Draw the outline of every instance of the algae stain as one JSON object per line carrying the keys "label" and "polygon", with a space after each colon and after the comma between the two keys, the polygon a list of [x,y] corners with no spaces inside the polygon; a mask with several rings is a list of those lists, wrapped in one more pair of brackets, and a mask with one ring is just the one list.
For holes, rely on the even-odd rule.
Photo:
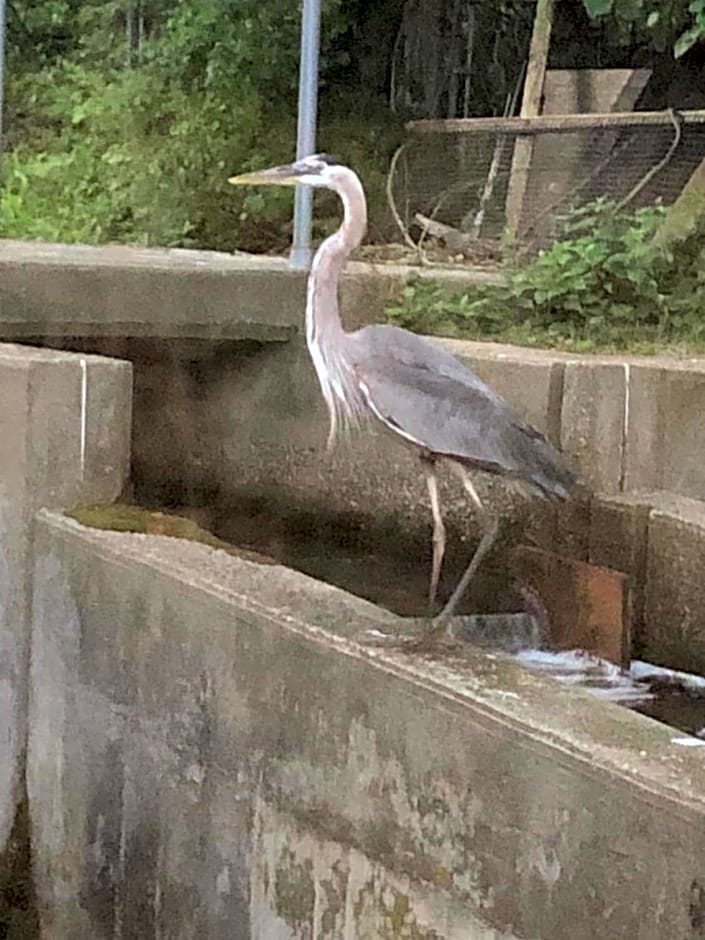
{"label": "algae stain", "polygon": [[315,888],[313,872],[313,864],[311,859],[299,864],[290,849],[284,849],[278,863],[275,878],[275,904],[277,914],[287,923],[296,928],[307,926],[313,923],[315,903]]}
{"label": "algae stain", "polygon": [[332,940],[336,935],[336,930],[340,920],[344,915],[345,899],[349,876],[349,872],[346,867],[337,861],[331,868],[331,878],[320,880],[320,886],[321,892],[324,899],[325,909],[322,914],[320,924],[320,934],[321,940],[325,938]]}
{"label": "algae stain", "polygon": [[394,822],[373,822],[354,825],[346,818],[323,802],[305,808],[292,801],[287,801],[285,809],[304,829],[315,831],[327,840],[349,848],[354,848],[371,861],[376,862],[391,871],[415,881],[429,884],[447,890],[455,887],[453,872],[439,860],[426,852],[405,828]]}
{"label": "algae stain", "polygon": [[443,940],[435,929],[420,924],[414,911],[408,895],[387,884],[379,883],[374,877],[362,887],[354,906],[355,925],[358,935],[369,936],[369,927],[374,922],[377,926],[376,936],[381,940]]}
{"label": "algae stain", "polygon": [[407,896],[397,893],[394,899],[393,905],[391,910],[388,914],[388,916],[394,935],[400,935],[402,930],[407,922],[410,909],[410,904]]}
{"label": "algae stain", "polygon": [[393,889],[386,888],[382,897],[392,894],[392,898],[387,900],[383,906],[384,914],[384,924],[382,936],[386,940],[441,940],[441,937],[434,928],[427,928],[419,924],[411,906],[408,896]]}
{"label": "algae stain", "polygon": [[425,852],[404,828],[394,823],[384,823],[364,827],[361,842],[364,854],[379,861],[386,867],[415,880],[428,883],[443,889],[450,889],[453,885],[453,875],[442,863]]}
{"label": "algae stain", "polygon": [[78,507],[64,514],[68,517],[86,527],[100,530],[165,536],[196,542],[258,564],[274,565],[279,563],[274,559],[259,553],[240,548],[219,538],[212,533],[202,528],[192,520],[182,516],[144,509],[140,507],[121,504],[94,504]]}

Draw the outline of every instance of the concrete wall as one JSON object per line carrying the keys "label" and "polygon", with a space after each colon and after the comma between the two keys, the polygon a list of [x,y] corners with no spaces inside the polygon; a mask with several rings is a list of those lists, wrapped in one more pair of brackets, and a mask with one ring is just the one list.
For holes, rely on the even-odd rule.
{"label": "concrete wall", "polygon": [[[0,340],[44,339],[51,343],[69,337],[153,337],[179,339],[284,341],[300,329],[305,300],[305,273],[290,270],[286,259],[175,249],[142,249],[123,246],[92,246],[33,243],[0,239]],[[384,303],[413,276],[430,276],[430,272],[393,264],[375,265],[352,262],[342,285],[342,305],[349,328],[382,319]],[[451,289],[461,290],[472,283],[496,280],[498,276],[485,270],[448,271],[445,277]]]}
{"label": "concrete wall", "polygon": [[[221,519],[242,498],[278,499],[282,514],[304,505],[328,512],[352,513],[372,524],[385,520],[427,539],[429,519],[425,484],[414,455],[383,434],[362,435],[326,454],[327,416],[303,339],[229,352],[228,357],[215,355],[194,371],[185,359],[136,362],[135,481],[145,499],[197,500],[202,493]],[[690,498],[705,499],[705,474],[701,471],[705,442],[701,417],[705,399],[705,361],[654,357],[586,357],[439,338],[438,343],[462,359],[512,403],[518,411],[563,448],[584,482],[596,493],[608,497],[629,492],[667,490]],[[544,545],[555,545],[557,539],[579,557],[586,556],[588,531],[583,508],[537,522],[534,532]],[[443,494],[451,532],[463,538],[476,536],[476,522],[456,481],[444,479]],[[506,517],[522,524],[527,504],[493,479],[481,476],[477,481],[482,494]],[[548,506],[536,507],[541,517],[551,516]]]}
{"label": "concrete wall", "polygon": [[0,853],[7,842],[23,787],[23,763],[26,744],[30,613],[30,577],[34,513],[41,507],[69,506],[84,500],[113,500],[121,493],[129,477],[131,366],[93,356],[78,356],[0,344]]}
{"label": "concrete wall", "polygon": [[476,651],[438,662],[358,646],[353,637],[364,627],[393,627],[392,615],[294,572],[255,565],[197,545],[145,536],[91,532],[50,513],[42,513],[36,548],[29,783],[39,899],[45,938],[100,940],[117,937],[288,940],[311,938],[488,940],[699,937],[705,917],[705,775],[699,751],[674,746],[670,729]]}
{"label": "concrete wall", "polygon": [[[0,337],[129,357],[136,367],[135,452],[139,475],[152,485],[165,476],[186,486],[230,489],[272,476],[303,491],[327,489],[319,474],[346,492],[345,467],[358,486],[357,495],[341,496],[342,501],[365,503],[381,488],[366,492],[366,477],[377,479],[374,448],[363,449],[362,466],[356,465],[353,451],[333,467],[320,454],[327,422],[303,339],[304,276],[288,269],[284,260],[175,250],[36,245],[0,240]],[[566,449],[585,481],[600,493],[664,489],[694,498],[705,498],[705,477],[700,471],[700,456],[705,445],[700,417],[705,386],[705,360],[664,357],[584,357],[479,343],[439,340],[504,394],[525,416]],[[397,266],[352,264],[343,285],[343,315],[349,327],[382,319],[385,300],[401,288],[410,272]],[[422,274],[436,277],[457,291],[483,273],[422,270]],[[416,488],[402,458],[399,481],[381,491],[384,499]],[[390,451],[385,450],[377,466],[388,468]]]}
{"label": "concrete wall", "polygon": [[[134,470],[141,494],[208,498],[217,511],[258,492],[286,507],[315,506],[327,513],[356,513],[366,524],[391,519],[398,531],[428,533],[426,498],[415,461],[386,438],[364,438],[328,457],[322,452],[327,422],[306,350],[295,323],[300,297],[268,321],[253,314],[265,281],[249,275],[248,307],[228,333],[222,272],[207,259],[157,253],[154,273],[139,253],[94,271],[89,249],[76,249],[61,306],[45,290],[55,261],[12,261],[0,292],[0,330],[84,350],[78,355],[0,346],[0,741],[0,846],[21,790],[25,741],[36,881],[45,938],[123,937],[386,938],[433,940],[589,937],[699,937],[705,924],[704,779],[699,751],[674,747],[669,729],[552,683],[478,651],[434,662],[360,647],[354,638],[364,626],[395,627],[393,615],[290,571],[255,565],[187,542],[92,532],[42,509],[116,498],[126,484],[129,456],[130,366],[87,355],[86,350],[121,351],[133,360],[135,383]],[[444,341],[568,452],[600,495],[582,515],[551,518],[535,531],[550,545],[633,574],[639,650],[653,659],[705,672],[705,606],[700,586],[705,537],[701,418],[705,371],[700,360],[588,358]],[[473,533],[463,496],[447,488],[451,527],[457,536]],[[166,290],[170,263],[181,288],[168,297],[180,309],[170,321],[152,291]],[[505,488],[482,481],[490,500],[507,507]],[[141,262],[138,293],[119,295]],[[135,327],[128,302],[147,299]],[[293,285],[281,271],[282,303]],[[347,308],[352,320],[365,314],[362,304]],[[205,313],[189,299],[206,293]]]}
{"label": "concrete wall", "polygon": [[703,611],[702,573],[705,562],[705,504],[701,501],[661,492],[628,494],[597,502],[592,507],[589,558],[595,563],[614,567],[629,574],[633,584],[633,656],[684,670],[705,674],[705,627]]}
{"label": "concrete wall", "polygon": [[[0,334],[131,359],[134,371],[133,478],[138,499],[173,506],[200,505],[210,511],[210,526],[238,539],[228,521],[242,501],[266,503],[278,517],[303,511],[349,518],[365,530],[403,534],[420,560],[426,557],[430,527],[425,485],[415,457],[386,436],[367,434],[326,454],[327,417],[303,338],[303,277],[278,260],[178,251],[26,245],[0,242]],[[705,359],[667,357],[589,357],[451,340],[436,341],[464,360],[566,451],[587,484],[609,501],[634,493],[668,492],[693,500],[705,500],[703,411],[705,407]],[[506,521],[508,545],[523,536],[587,561],[601,559],[591,543],[612,513],[581,502],[556,514],[539,504],[530,519],[526,502],[495,481],[481,477],[478,488]],[[649,641],[658,614],[642,616],[646,567],[628,567],[635,580],[635,637],[656,658],[684,663],[692,650],[686,636],[660,656],[661,634],[679,635],[671,623],[686,610],[689,633],[705,637],[705,595],[688,597],[669,550],[654,537],[648,570],[669,572],[673,615]],[[408,272],[375,273],[369,266],[355,266],[343,290],[343,310],[349,325],[381,318],[384,298],[400,286]],[[467,549],[458,542],[476,537],[476,521],[456,480],[443,480],[442,494],[450,529],[449,559],[465,560]],[[485,578],[475,592],[488,585],[490,605],[507,582]],[[705,659],[698,656],[692,664],[705,669]],[[494,567],[509,571],[505,557]],[[646,558],[645,539],[636,554]],[[629,554],[628,541],[617,552]],[[661,505],[656,494],[648,505]]]}

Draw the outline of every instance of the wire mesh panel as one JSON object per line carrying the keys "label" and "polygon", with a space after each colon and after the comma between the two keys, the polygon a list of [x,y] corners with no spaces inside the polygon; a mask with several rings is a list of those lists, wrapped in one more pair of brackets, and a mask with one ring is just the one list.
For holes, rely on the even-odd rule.
{"label": "wire mesh panel", "polygon": [[514,127],[501,128],[500,120],[493,129],[449,133],[441,129],[411,134],[395,161],[390,187],[400,222],[415,241],[424,235],[446,239],[449,246],[468,256],[494,251],[508,229],[514,232],[520,245],[534,250],[560,237],[570,213],[599,198],[608,199],[621,209],[634,209],[659,202],[666,206],[674,203],[705,156],[705,123],[687,123],[674,113],[668,121],[641,125],[577,127],[527,135]]}

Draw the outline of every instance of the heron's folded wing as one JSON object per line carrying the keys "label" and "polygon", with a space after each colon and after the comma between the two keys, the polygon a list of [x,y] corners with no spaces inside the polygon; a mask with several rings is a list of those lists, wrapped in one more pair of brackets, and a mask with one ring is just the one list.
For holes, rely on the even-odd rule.
{"label": "heron's folded wing", "polygon": [[434,454],[457,458],[488,470],[521,477],[547,491],[563,496],[574,480],[572,475],[557,452],[544,436],[521,419],[500,396],[459,363],[453,374],[442,373],[420,362],[402,361],[383,352],[376,352],[361,358],[354,367],[368,404],[378,418],[393,430]]}

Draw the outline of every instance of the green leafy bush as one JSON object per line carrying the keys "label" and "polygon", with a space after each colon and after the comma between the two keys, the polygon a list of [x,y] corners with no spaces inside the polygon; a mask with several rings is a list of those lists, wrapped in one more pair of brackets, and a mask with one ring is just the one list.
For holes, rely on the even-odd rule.
{"label": "green leafy bush", "polygon": [[[139,7],[143,17],[138,43],[126,38],[126,14],[139,8],[120,0],[17,0],[12,11],[10,34],[5,152],[0,200],[0,236],[87,243],[113,242],[258,251],[284,249],[290,240],[292,192],[284,190],[242,190],[227,186],[228,175],[292,158],[296,133],[296,88],[298,77],[300,9],[286,0],[237,0],[143,0]],[[385,227],[384,174],[396,133],[387,116],[371,113],[368,102],[337,100],[321,123],[320,140],[325,149],[342,151],[361,173],[371,196],[371,224],[378,231]],[[336,64],[336,38],[352,25],[354,12],[339,0],[324,0],[323,70]],[[325,234],[338,216],[338,207],[324,200],[318,223],[317,235]]]}
{"label": "green leafy bush", "polygon": [[705,337],[705,276],[700,272],[704,232],[701,227],[679,244],[656,244],[653,239],[665,212],[659,205],[623,213],[607,200],[601,199],[573,213],[566,223],[563,237],[533,259],[507,268],[502,283],[481,286],[457,296],[450,296],[436,282],[418,279],[406,288],[400,301],[390,306],[389,315],[393,321],[424,333],[493,338],[532,344],[548,344],[582,348],[629,345],[685,337],[696,342]]}
{"label": "green leafy bush", "polygon": [[609,18],[615,42],[628,46],[634,42],[635,34],[653,45],[660,53],[672,46],[674,57],[679,58],[705,37],[705,0],[583,0],[583,4],[589,16],[594,19]]}
{"label": "green leafy bush", "polygon": [[247,95],[229,107],[208,91],[189,93],[165,80],[159,73],[143,70],[127,70],[110,77],[76,64],[67,64],[43,73],[41,83],[35,80],[29,104],[45,128],[42,138],[18,145],[6,156],[1,210],[4,236],[90,242],[130,240],[147,244],[184,244],[202,220],[214,187],[223,190],[228,171],[251,157],[259,124],[258,103]]}

